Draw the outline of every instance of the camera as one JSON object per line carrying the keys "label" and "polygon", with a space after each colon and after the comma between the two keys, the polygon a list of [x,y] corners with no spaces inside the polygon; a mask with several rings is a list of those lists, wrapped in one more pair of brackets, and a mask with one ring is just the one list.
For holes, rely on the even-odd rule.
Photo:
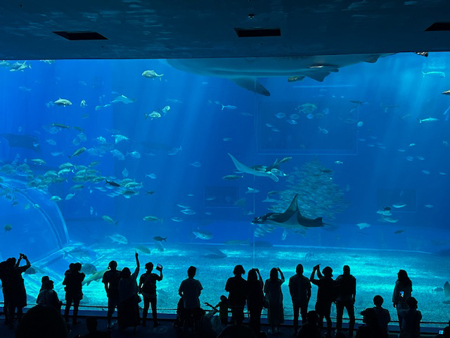
{"label": "camera", "polygon": [[157,264],[157,270],[161,270],[162,269],[162,265],[161,264]]}
{"label": "camera", "polygon": [[404,291],[400,291],[400,297],[404,297]]}

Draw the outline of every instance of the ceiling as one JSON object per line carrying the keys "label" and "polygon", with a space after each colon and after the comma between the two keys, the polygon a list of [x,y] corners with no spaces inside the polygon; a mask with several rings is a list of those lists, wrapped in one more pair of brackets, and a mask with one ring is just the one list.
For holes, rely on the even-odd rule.
{"label": "ceiling", "polygon": [[[0,4],[1,31],[0,38],[0,59],[90,59],[94,58],[125,59],[196,58],[314,55],[440,51],[450,51],[450,24],[441,26],[439,31],[424,31],[435,22],[450,22],[450,1],[430,0],[368,0],[364,1],[330,0],[147,0],[88,0],[67,1],[53,0],[6,0]],[[54,33],[55,31],[72,32],[97,32],[108,40],[70,41]],[[262,33],[253,29],[279,29],[280,36],[264,37],[238,37],[235,28],[244,29],[248,34]]]}

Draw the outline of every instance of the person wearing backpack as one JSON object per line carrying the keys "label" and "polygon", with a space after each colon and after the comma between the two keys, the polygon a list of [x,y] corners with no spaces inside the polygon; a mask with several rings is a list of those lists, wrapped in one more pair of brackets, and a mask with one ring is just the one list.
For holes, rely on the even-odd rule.
{"label": "person wearing backpack", "polygon": [[156,327],[159,325],[157,318],[157,305],[156,282],[161,281],[163,278],[162,268],[163,269],[162,265],[158,264],[155,270],[159,271],[159,275],[152,272],[154,266],[152,262],[150,262],[145,264],[146,273],[142,274],[139,281],[139,288],[140,292],[143,296],[144,301],[143,316],[142,326],[146,326],[146,321],[149,307],[150,303],[152,308],[153,322],[153,326]]}
{"label": "person wearing backpack", "polygon": [[349,319],[349,337],[352,337],[355,323],[354,305],[355,301],[356,291],[356,278],[350,274],[350,268],[347,264],[343,268],[343,274],[337,277],[336,281],[337,291],[336,305],[337,317],[336,330],[340,331],[342,327],[342,321],[344,308],[346,308]]}

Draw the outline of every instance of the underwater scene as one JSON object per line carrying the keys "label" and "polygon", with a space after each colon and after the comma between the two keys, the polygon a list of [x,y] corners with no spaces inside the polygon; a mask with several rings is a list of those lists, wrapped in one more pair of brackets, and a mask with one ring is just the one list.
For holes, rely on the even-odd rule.
{"label": "underwater scene", "polygon": [[[1,213],[0,260],[25,253],[33,265],[24,275],[29,307],[35,304],[44,274],[53,279],[60,299],[64,298],[63,276],[71,262],[81,262],[85,273],[82,306],[105,311],[108,302],[101,279],[111,260],[117,260],[119,270],[127,266],[134,272],[136,251],[139,255],[142,275],[145,262],[163,265],[164,279],[158,283],[158,312],[175,313],[179,286],[191,264],[198,268],[196,278],[204,285],[200,301],[217,305],[235,265],[242,264],[247,271],[256,266],[266,280],[272,267],[280,267],[287,279],[283,286],[285,318],[292,319],[288,280],[301,262],[308,278],[314,265],[332,266],[335,279],[348,264],[357,280],[356,313],[373,306],[372,297],[380,293],[394,321],[398,318],[391,301],[398,270],[405,269],[413,282],[413,294],[426,322],[448,322],[450,291],[443,287],[450,278],[449,204],[450,196],[450,55],[443,53],[417,54],[409,53],[381,56],[328,56],[311,62],[308,57],[296,58],[165,60],[72,60],[0,61],[0,207]],[[313,309],[318,288],[313,286],[309,309]],[[303,71],[293,72],[291,64],[301,63]]]}

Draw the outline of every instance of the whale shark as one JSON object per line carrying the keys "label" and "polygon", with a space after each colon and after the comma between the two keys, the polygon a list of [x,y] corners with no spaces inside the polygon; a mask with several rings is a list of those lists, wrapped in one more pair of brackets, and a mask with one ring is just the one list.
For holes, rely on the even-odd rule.
{"label": "whale shark", "polygon": [[314,219],[303,217],[298,207],[298,194],[296,194],[293,199],[290,205],[285,212],[281,213],[268,213],[264,215],[259,217],[255,217],[252,222],[254,224],[267,224],[279,227],[290,229],[297,229],[300,227],[307,228],[324,227],[325,225],[322,220],[322,216]]}
{"label": "whale shark", "polygon": [[231,158],[237,170],[241,172],[257,176],[265,177],[269,177],[274,181],[278,183],[279,179],[272,171],[268,171],[262,170],[262,171],[251,168],[238,161],[235,157],[228,153],[228,154]]}
{"label": "whale shark", "polygon": [[292,81],[298,81],[307,77],[315,80],[321,82],[330,74],[334,72],[338,72],[340,68],[362,62],[374,63],[380,58],[391,54],[356,54],[354,55],[333,55],[311,56],[284,57],[222,58],[182,59],[167,59],[166,62],[173,67],[180,70],[204,76],[211,76],[229,79],[239,86],[256,93],[266,96],[270,96],[270,92],[261,84],[257,81],[259,77],[287,77]]}

